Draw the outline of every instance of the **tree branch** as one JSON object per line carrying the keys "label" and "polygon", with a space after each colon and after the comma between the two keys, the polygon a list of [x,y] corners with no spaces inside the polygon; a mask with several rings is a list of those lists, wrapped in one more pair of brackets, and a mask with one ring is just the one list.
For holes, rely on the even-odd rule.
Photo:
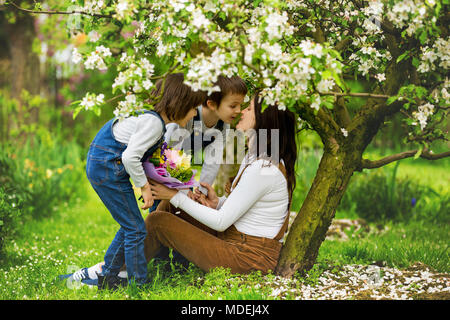
{"label": "tree branch", "polygon": [[333,111],[335,112],[336,122],[342,127],[347,128],[348,126],[351,122],[351,117],[346,105],[345,99],[343,97],[339,97],[336,101],[334,105],[335,107]]}
{"label": "tree branch", "polygon": [[380,94],[364,93],[348,93],[342,92],[344,93],[338,92],[319,92],[320,95],[332,95],[336,97],[348,96],[361,97],[373,98],[382,99],[387,99],[391,97],[392,96]]}
{"label": "tree branch", "polygon": [[[400,153],[388,156],[384,158],[377,160],[373,161],[366,159],[362,159],[360,166],[356,171],[362,171],[362,169],[372,169],[381,167],[386,165],[392,162],[407,158],[412,157],[419,151],[417,150],[411,150]],[[450,156],[450,151],[445,152],[438,154],[434,154],[426,149],[424,149],[419,157],[429,160],[436,160]]]}
{"label": "tree branch", "polygon": [[69,14],[79,14],[102,18],[112,18],[112,15],[106,15],[93,13],[89,13],[87,12],[74,10],[72,11],[37,11],[23,8],[17,5],[12,1],[8,2],[15,7],[17,9],[28,13],[37,14],[64,14],[68,15]]}

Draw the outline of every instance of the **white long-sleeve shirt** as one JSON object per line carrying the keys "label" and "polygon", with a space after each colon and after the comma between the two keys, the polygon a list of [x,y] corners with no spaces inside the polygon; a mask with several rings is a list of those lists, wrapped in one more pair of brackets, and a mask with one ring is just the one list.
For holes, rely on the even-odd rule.
{"label": "white long-sleeve shirt", "polygon": [[192,200],[182,192],[178,192],[170,201],[174,206],[183,210],[200,222],[219,232],[223,231],[234,224],[238,231],[250,235],[269,238],[273,239],[278,233],[283,224],[288,213],[288,207],[289,199],[286,179],[277,166],[271,164],[266,160],[259,159],[253,162],[246,157],[241,165],[237,177],[239,177],[246,164],[251,162],[251,165],[246,168],[234,190],[228,197],[220,197],[218,205],[216,209],[211,208],[202,205]]}
{"label": "white long-sleeve shirt", "polygon": [[[127,172],[133,181],[136,187],[141,187],[145,185],[147,181],[143,167],[140,161],[145,152],[155,143],[161,138],[162,130],[162,123],[157,117],[151,114],[141,114],[143,115],[129,117],[116,122],[113,126],[113,135],[116,140],[128,145],[122,156],[122,161]],[[194,119],[191,119],[184,128],[187,135],[182,138],[177,136],[174,142],[172,139],[175,135],[176,130],[180,128],[176,123],[170,123],[166,124],[166,133],[163,139],[169,144],[171,142],[183,146],[185,141],[189,139],[191,134],[194,130],[199,130],[204,134],[209,128],[205,125],[202,115],[202,106],[198,106],[198,110],[201,122],[201,127],[194,129]],[[202,166],[200,177],[200,182],[205,182],[212,186],[220,167],[220,162],[208,161],[207,155]],[[223,143],[225,144],[226,134],[226,130],[230,128],[229,124],[224,123],[222,134]],[[207,194],[207,189],[200,186],[199,189],[202,193]]]}
{"label": "white long-sleeve shirt", "polygon": [[[196,127],[194,123],[194,119],[192,119],[181,129],[185,129],[185,136],[178,136],[176,130],[181,128],[175,123],[171,123],[166,125],[165,141],[170,145],[174,145],[178,148],[181,148],[186,145],[190,145],[190,140],[192,132],[199,131],[205,136],[205,132],[207,135],[209,128],[204,124],[202,113],[202,106],[199,106],[197,110],[200,116],[201,126]],[[199,181],[209,183],[207,184],[212,185],[219,171],[222,160],[222,154],[219,154],[220,161],[215,161],[212,157],[208,158],[209,152],[205,152],[205,161],[203,162]],[[222,153],[225,145],[226,137],[226,133],[230,126],[229,124],[224,123],[221,133],[222,135],[222,142],[223,144],[221,149]],[[206,195],[207,193],[207,189],[199,185],[199,191]],[[205,150],[211,147],[211,149],[216,141],[210,144]]]}
{"label": "white long-sleeve shirt", "polygon": [[136,116],[129,117],[116,122],[113,126],[113,135],[116,140],[127,145],[127,146],[122,155],[122,162],[126,171],[130,176],[136,187],[143,187],[147,182],[147,180],[141,160],[146,151],[156,143],[163,136],[163,124],[159,118],[155,115],[146,113]]}

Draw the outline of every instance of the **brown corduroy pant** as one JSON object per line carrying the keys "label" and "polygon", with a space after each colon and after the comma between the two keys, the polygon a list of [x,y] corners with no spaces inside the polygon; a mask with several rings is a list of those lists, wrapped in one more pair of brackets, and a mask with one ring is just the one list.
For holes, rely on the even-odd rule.
{"label": "brown corduroy pant", "polygon": [[[162,246],[174,249],[205,272],[213,268],[218,267],[230,268],[232,273],[248,273],[255,270],[259,270],[264,273],[275,269],[279,256],[282,244],[278,241],[280,234],[273,239],[252,236],[241,233],[233,225],[223,232],[217,232],[199,222],[183,211],[172,206],[169,201],[163,200],[156,210],[148,215],[145,221],[147,229],[147,236],[145,240],[145,254],[148,262],[156,255]],[[180,211],[179,215],[174,213]]]}

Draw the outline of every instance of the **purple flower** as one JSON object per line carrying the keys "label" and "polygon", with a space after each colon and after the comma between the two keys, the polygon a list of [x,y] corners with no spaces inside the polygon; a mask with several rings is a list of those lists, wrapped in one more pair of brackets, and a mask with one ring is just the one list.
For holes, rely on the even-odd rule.
{"label": "purple flower", "polygon": [[168,146],[166,142],[164,142],[163,144],[162,142],[161,149],[161,155],[164,155],[165,150],[169,147]]}
{"label": "purple flower", "polygon": [[413,206],[414,208],[417,202],[416,198],[412,198],[411,201],[412,208]]}

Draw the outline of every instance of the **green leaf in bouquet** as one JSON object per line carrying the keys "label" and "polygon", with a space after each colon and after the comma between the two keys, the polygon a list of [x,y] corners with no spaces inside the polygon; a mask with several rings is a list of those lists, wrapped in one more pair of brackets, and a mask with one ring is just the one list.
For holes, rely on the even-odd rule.
{"label": "green leaf in bouquet", "polygon": [[156,166],[158,166],[160,163],[159,159],[155,158],[149,158],[148,161]]}

